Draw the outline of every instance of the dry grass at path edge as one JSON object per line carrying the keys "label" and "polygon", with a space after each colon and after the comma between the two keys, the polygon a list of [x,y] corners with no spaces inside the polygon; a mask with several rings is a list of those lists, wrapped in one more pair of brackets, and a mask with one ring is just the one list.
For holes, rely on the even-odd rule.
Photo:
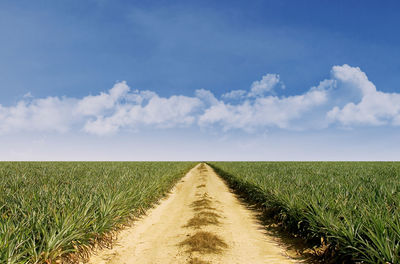
{"label": "dry grass at path edge", "polygon": [[188,248],[188,252],[211,253],[215,254],[220,253],[221,253],[223,249],[227,248],[227,245],[221,238],[214,234],[210,232],[204,231],[199,231],[193,235],[182,242],[181,242],[180,246],[187,246]]}

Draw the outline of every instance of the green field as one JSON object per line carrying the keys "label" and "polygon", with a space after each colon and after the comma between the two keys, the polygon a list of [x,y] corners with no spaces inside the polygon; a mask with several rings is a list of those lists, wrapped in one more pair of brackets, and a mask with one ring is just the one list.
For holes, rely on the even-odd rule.
{"label": "green field", "polygon": [[276,218],[287,230],[301,235],[311,243],[321,243],[321,237],[329,247],[328,252],[336,258],[336,264],[345,261],[359,261],[363,263],[400,263],[400,163],[388,162],[211,162],[210,165],[235,189],[251,200],[264,206],[267,212]]}
{"label": "green field", "polygon": [[[150,207],[161,197],[196,163],[192,162],[1,162],[0,170],[0,263],[49,263],[75,252],[85,253],[97,242],[107,242],[113,232]],[[253,202],[263,206],[266,213],[289,232],[302,236],[312,245],[320,246],[323,240],[327,260],[336,262],[387,263],[400,263],[400,163],[390,162],[209,162],[211,166],[235,189]]]}
{"label": "green field", "polygon": [[77,251],[84,252],[97,241],[106,239],[108,235],[125,223],[132,217],[137,216],[152,205],[170,189],[195,163],[191,162],[1,162],[0,167],[0,263],[50,263],[64,256]]}

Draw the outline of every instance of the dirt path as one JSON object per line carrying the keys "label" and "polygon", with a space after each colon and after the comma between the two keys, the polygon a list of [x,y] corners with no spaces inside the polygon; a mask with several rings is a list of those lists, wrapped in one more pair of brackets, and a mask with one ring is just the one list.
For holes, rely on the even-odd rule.
{"label": "dirt path", "polygon": [[258,224],[253,212],[247,209],[229,190],[225,184],[208,165],[199,164],[188,173],[174,188],[171,194],[145,216],[136,222],[133,227],[122,231],[116,244],[113,248],[99,251],[92,256],[89,263],[103,264],[123,264],[138,263],[143,264],[152,263],[156,264],[205,263],[236,263],[240,264],[249,263],[253,264],[260,263],[297,263],[288,257],[283,249],[275,239],[266,235],[262,226]]}

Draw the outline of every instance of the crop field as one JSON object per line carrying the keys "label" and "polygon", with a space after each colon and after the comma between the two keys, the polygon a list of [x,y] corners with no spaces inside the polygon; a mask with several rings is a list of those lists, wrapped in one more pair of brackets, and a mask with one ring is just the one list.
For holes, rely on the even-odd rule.
{"label": "crop field", "polygon": [[195,163],[191,162],[1,162],[0,170],[0,263],[59,263],[62,256],[68,255],[77,251],[84,253],[94,244],[100,241],[106,241],[109,236],[133,217],[137,216],[150,207],[172,187]]}
{"label": "crop field", "polygon": [[[295,255],[285,256],[285,247],[271,246],[273,239],[262,232],[263,228],[259,222],[253,222],[252,211],[244,207],[229,190],[226,183],[249,201],[262,207],[266,217],[283,229],[307,241],[308,249],[318,255],[322,263],[400,263],[400,163],[392,162],[209,162],[210,166],[193,162],[1,162],[0,170],[0,263],[74,263],[84,260],[90,263],[99,263],[113,256],[109,263],[246,263],[298,263]],[[138,217],[152,207],[178,182],[177,188],[141,221]],[[128,236],[114,247],[116,234],[126,229],[130,230]],[[208,236],[193,248],[190,242],[204,234]],[[102,250],[98,256],[92,256],[94,245]],[[133,219],[137,220],[135,225],[128,227]],[[196,207],[200,202],[203,207]],[[212,245],[217,240],[220,244]]]}
{"label": "crop field", "polygon": [[274,217],[284,228],[305,238],[312,244],[325,246],[325,255],[333,256],[337,263],[345,261],[368,263],[400,263],[400,163],[388,162],[211,162],[210,164],[220,176],[226,179],[230,186],[254,202],[263,205],[267,213]]}

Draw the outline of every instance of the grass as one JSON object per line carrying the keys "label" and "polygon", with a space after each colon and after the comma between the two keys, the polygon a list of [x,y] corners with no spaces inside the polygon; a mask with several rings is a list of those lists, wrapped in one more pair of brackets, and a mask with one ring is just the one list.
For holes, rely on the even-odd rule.
{"label": "grass", "polygon": [[112,242],[114,232],[125,225],[129,220],[138,216],[144,212],[168,192],[175,183],[195,164],[190,162],[2,162],[0,168],[0,263],[14,264],[31,263],[54,263],[68,256],[72,256],[78,252],[83,256],[87,255],[93,245],[101,242],[105,247]]}
{"label": "grass", "polygon": [[198,213],[196,213],[196,216],[200,217],[209,218],[213,219],[213,222],[216,222],[221,216],[218,214],[214,212],[208,211],[202,211]]}
{"label": "grass", "polygon": [[197,229],[208,225],[219,225],[220,223],[218,219],[220,216],[217,214],[213,212],[207,212],[201,211],[203,212],[196,213],[193,218],[192,217],[184,227],[195,228]]}
{"label": "grass", "polygon": [[213,162],[209,164],[224,178],[232,188],[242,194],[249,200],[264,207],[266,212],[287,230],[306,239],[311,243],[326,249],[324,256],[333,257],[337,263],[348,262],[377,263],[400,263],[400,163],[396,162]]}
{"label": "grass", "polygon": [[189,264],[210,264],[210,262],[201,260],[202,259],[196,258],[192,258],[194,259],[190,259]]}
{"label": "grass", "polygon": [[204,231],[198,231],[193,235],[183,241],[183,242],[179,245],[188,247],[188,252],[197,252],[205,254],[215,253],[213,254],[219,253],[225,248],[227,247],[227,244],[220,238],[216,235],[210,232]]}
{"label": "grass", "polygon": [[209,261],[205,261],[198,258],[194,258],[190,260],[189,259],[189,264],[210,264],[210,263]]}
{"label": "grass", "polygon": [[201,198],[193,202],[192,202],[190,206],[195,210],[197,211],[204,210],[215,210],[214,206],[213,208],[212,205],[212,201],[208,195],[209,194],[205,193],[201,196]]}

